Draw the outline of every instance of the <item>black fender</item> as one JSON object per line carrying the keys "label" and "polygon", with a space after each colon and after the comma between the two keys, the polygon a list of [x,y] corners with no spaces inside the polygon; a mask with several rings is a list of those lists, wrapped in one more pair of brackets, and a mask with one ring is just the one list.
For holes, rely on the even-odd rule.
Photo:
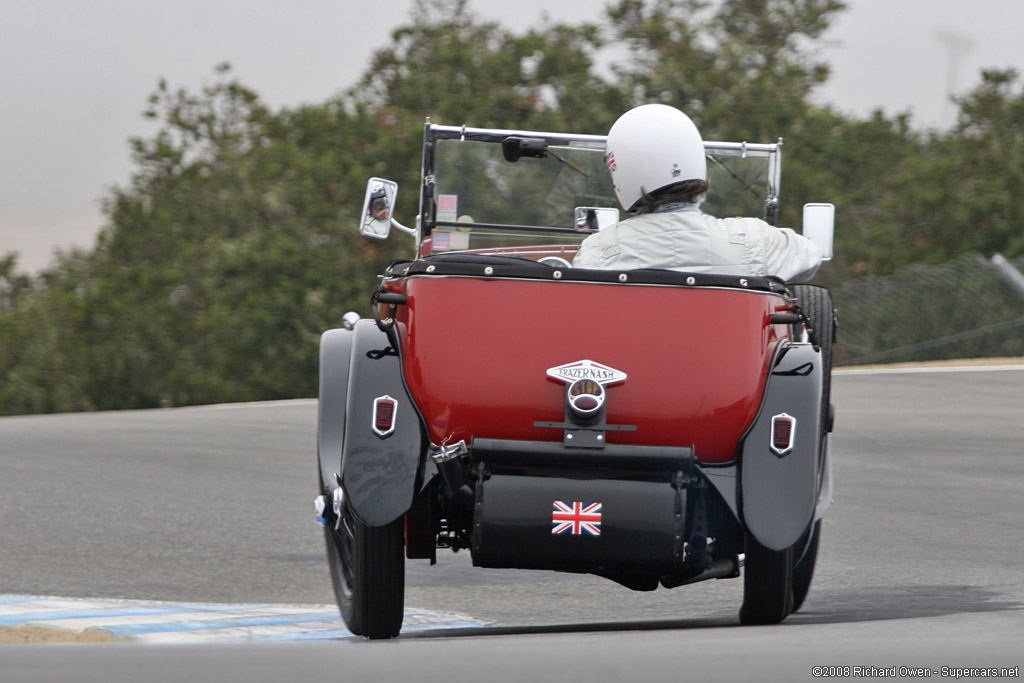
{"label": "black fender", "polygon": [[[823,368],[821,354],[810,344],[798,343],[785,345],[779,352],[768,378],[761,407],[757,417],[743,439],[739,462],[740,508],[743,524],[760,544],[772,550],[784,550],[797,542],[812,520],[818,498],[821,403]],[[793,445],[790,451],[781,455],[771,448],[772,418],[783,413],[796,419]]]}
{"label": "black fender", "polygon": [[[342,485],[353,512],[366,525],[376,527],[386,525],[405,514],[412,505],[426,452],[423,426],[419,412],[405,386],[399,352],[387,335],[379,329],[373,320],[360,320],[354,327],[348,385],[341,467]],[[386,396],[396,400],[393,432],[380,436],[373,428],[375,399]]]}
{"label": "black fender", "polygon": [[321,493],[328,494],[340,484],[338,477],[343,469],[341,463],[345,431],[346,411],[350,368],[354,335],[352,330],[340,328],[326,331],[321,335],[319,359],[319,387],[317,449]]}

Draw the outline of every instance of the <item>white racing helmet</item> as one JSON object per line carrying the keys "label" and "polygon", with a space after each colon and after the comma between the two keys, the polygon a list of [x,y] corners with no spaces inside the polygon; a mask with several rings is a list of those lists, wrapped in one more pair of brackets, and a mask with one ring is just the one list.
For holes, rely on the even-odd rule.
{"label": "white racing helmet", "polygon": [[704,146],[699,132],[692,120],[683,112],[670,106],[659,104],[649,104],[637,107],[623,114],[613,125],[607,136],[605,158],[619,202],[626,211],[631,211],[645,193],[650,194],[675,184],[689,180],[706,180],[707,170]]}

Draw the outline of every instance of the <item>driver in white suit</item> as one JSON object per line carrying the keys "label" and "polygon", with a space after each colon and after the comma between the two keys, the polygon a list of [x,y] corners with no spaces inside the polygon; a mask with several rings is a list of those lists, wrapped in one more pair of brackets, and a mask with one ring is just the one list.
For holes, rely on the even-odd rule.
{"label": "driver in white suit", "polygon": [[788,228],[777,228],[757,218],[716,218],[702,212],[699,206],[709,189],[704,145],[698,129],[686,114],[667,105],[651,104],[634,108],[620,117],[608,132],[605,157],[619,202],[632,216],[585,239],[573,261],[574,267],[619,270],[654,268],[733,275],[776,276],[790,283],[811,279],[822,261],[822,252],[812,241]]}

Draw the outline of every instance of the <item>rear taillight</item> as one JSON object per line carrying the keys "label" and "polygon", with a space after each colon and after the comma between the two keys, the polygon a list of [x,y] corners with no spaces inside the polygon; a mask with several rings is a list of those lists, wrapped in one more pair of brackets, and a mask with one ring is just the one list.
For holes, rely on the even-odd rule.
{"label": "rear taillight", "polygon": [[382,438],[389,436],[395,430],[397,407],[397,401],[389,396],[385,395],[374,399],[373,418],[373,431]]}
{"label": "rear taillight", "polygon": [[794,444],[796,425],[796,419],[788,414],[782,413],[772,417],[771,438],[771,448],[777,455],[781,456],[785,455],[791,451]]}
{"label": "rear taillight", "polygon": [[596,413],[605,402],[605,393],[603,385],[591,379],[583,379],[573,382],[568,389],[567,396],[569,404],[573,411],[582,417],[590,416]]}

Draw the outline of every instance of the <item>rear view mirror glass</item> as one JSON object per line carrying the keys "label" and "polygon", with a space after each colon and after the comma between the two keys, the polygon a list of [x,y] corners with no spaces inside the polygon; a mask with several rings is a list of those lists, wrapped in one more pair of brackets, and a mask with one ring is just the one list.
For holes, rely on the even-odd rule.
{"label": "rear view mirror glass", "polygon": [[825,261],[831,260],[833,253],[834,220],[835,208],[833,204],[827,203],[810,203],[804,205],[803,216],[803,235],[812,240],[821,250]]}
{"label": "rear view mirror glass", "polygon": [[362,235],[379,239],[385,239],[389,235],[398,186],[394,181],[372,177],[368,182],[359,225],[359,231]]}
{"label": "rear view mirror glass", "polygon": [[619,210],[615,208],[601,207],[575,207],[575,227],[577,231],[588,232],[596,232],[619,222]]}

